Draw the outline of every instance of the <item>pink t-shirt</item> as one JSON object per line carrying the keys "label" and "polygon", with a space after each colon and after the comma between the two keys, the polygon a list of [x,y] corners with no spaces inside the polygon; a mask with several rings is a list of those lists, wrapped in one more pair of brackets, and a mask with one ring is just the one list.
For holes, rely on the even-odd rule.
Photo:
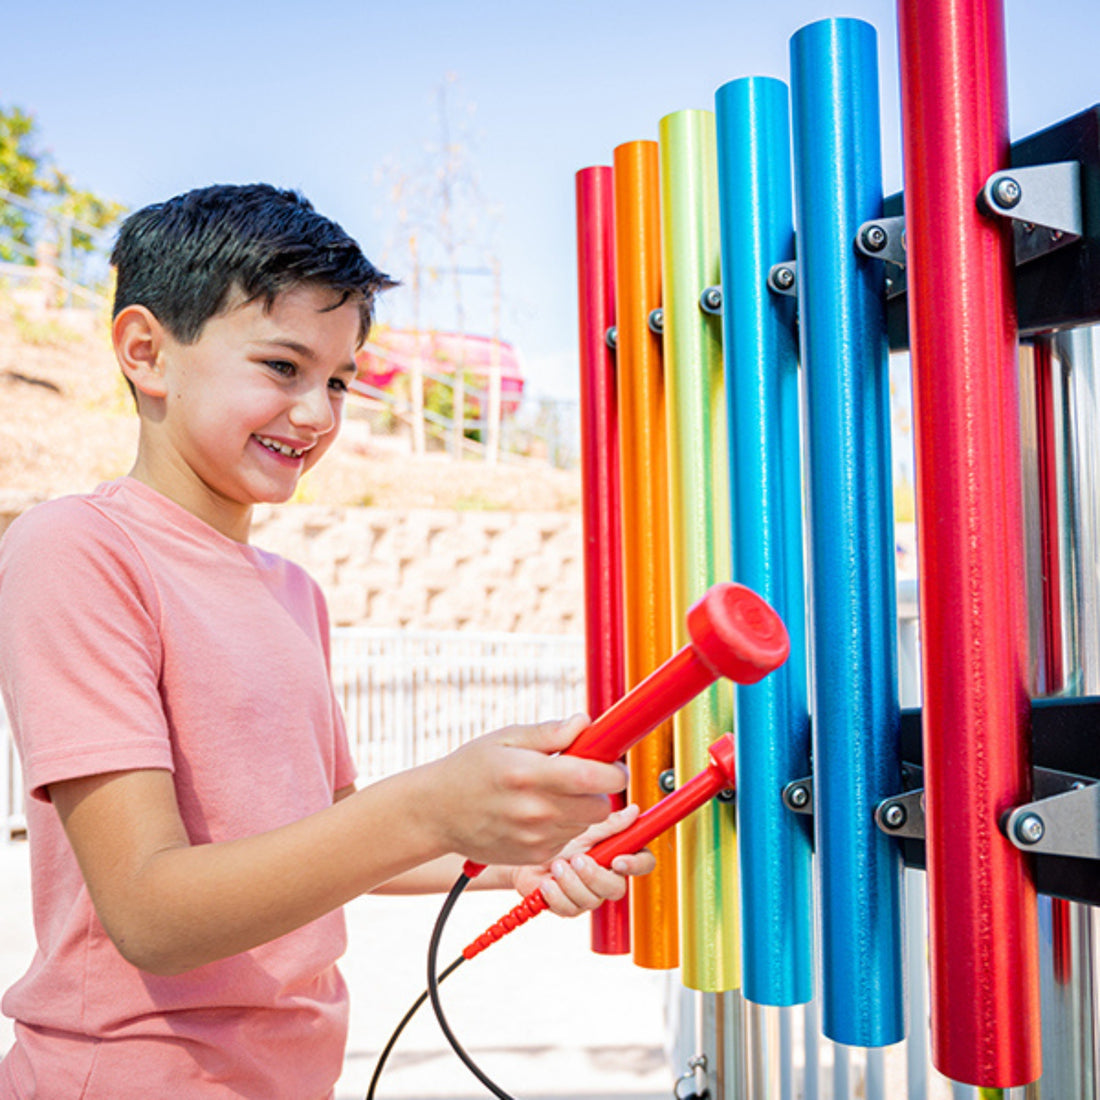
{"label": "pink t-shirt", "polygon": [[225,537],[133,478],[124,478],[83,497],[69,497],[37,506],[14,523],[0,544],[0,680],[30,794],[27,807],[37,951],[28,971],[3,997],[3,1012],[15,1019],[16,1043],[0,1065],[0,1099],[148,1100],[152,1097],[317,1100],[330,1096],[341,1069],[346,1033],[348,994],[335,964],[346,944],[342,912],[336,912],[261,947],[171,978],[149,975],[124,960],[104,933],[45,787],[60,780],[119,770],[172,770],[182,817],[193,843],[216,842],[269,830],[323,808],[355,777],[343,724],[330,684],[327,615],[320,590],[301,569],[276,556]]}

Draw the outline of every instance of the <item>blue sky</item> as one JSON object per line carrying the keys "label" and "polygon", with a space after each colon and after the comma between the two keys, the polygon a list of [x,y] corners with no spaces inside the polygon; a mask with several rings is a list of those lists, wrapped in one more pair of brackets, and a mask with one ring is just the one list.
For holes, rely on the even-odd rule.
{"label": "blue sky", "polygon": [[[486,204],[476,222],[482,245],[461,255],[464,266],[481,267],[488,252],[502,265],[502,335],[519,346],[533,391],[563,399],[576,396],[576,295],[573,178],[579,168],[610,161],[615,144],[655,137],[661,116],[686,107],[712,108],[715,89],[728,80],[761,73],[787,79],[789,39],[803,24],[837,15],[864,18],[878,28],[885,186],[897,190],[901,178],[894,4],[881,0],[776,0],[668,3],[651,0],[558,0],[531,4],[525,0],[357,0],[190,0],[183,4],[106,0],[96,3],[6,3],[5,58],[0,70],[0,104],[21,106],[37,115],[43,145],[79,183],[136,207],[204,183],[264,180],[301,189],[399,277],[409,280],[408,253],[393,244],[401,236],[383,165],[419,180],[440,137],[439,90],[445,83],[452,134],[462,138]],[[1100,5],[1094,0],[1006,0],[1012,136],[1022,136],[1100,100]],[[468,329],[488,333],[494,325],[489,278],[469,275],[464,282]],[[454,324],[453,296],[436,287],[425,292],[423,318],[443,328]],[[382,319],[399,325],[411,319],[411,294],[399,288],[381,310]]]}

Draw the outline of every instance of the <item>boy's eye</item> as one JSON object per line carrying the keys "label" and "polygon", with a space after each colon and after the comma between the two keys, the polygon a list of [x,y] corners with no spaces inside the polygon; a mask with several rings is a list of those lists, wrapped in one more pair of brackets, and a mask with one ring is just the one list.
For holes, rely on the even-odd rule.
{"label": "boy's eye", "polygon": [[296,366],[292,362],[277,360],[265,361],[265,365],[274,372],[286,377],[293,377],[296,372]]}
{"label": "boy's eye", "polygon": [[347,380],[342,377],[335,377],[331,379],[328,385],[340,393],[347,393],[349,388]]}

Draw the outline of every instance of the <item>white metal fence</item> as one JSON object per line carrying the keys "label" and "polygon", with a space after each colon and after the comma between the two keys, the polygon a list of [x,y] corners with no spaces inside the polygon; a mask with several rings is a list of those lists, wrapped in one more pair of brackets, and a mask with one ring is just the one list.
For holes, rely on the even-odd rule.
{"label": "white metal fence", "polygon": [[478,734],[507,725],[570,715],[584,708],[584,640],[578,636],[520,635],[501,633],[436,632],[347,628],[334,632],[333,681],[347,720],[350,739],[363,780],[373,779],[442,756]]}
{"label": "white metal fence", "polygon": [[[567,716],[584,708],[584,645],[582,637],[340,628],[333,631],[333,681],[347,720],[350,739],[363,782],[439,757],[478,734],[505,725]],[[21,835],[26,825],[20,770],[6,715],[0,706],[0,804],[5,838]]]}

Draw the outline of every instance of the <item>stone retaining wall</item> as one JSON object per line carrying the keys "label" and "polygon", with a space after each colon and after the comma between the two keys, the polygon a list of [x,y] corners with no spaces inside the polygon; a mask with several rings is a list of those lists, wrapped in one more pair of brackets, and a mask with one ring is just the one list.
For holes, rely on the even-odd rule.
{"label": "stone retaining wall", "polygon": [[252,542],[304,565],[325,589],[334,625],[366,625],[446,630],[462,629],[532,633],[575,633],[583,630],[583,585],[581,516],[567,513],[461,512],[420,509],[404,511],[369,508],[337,508],[315,505],[286,505],[256,510]]}

